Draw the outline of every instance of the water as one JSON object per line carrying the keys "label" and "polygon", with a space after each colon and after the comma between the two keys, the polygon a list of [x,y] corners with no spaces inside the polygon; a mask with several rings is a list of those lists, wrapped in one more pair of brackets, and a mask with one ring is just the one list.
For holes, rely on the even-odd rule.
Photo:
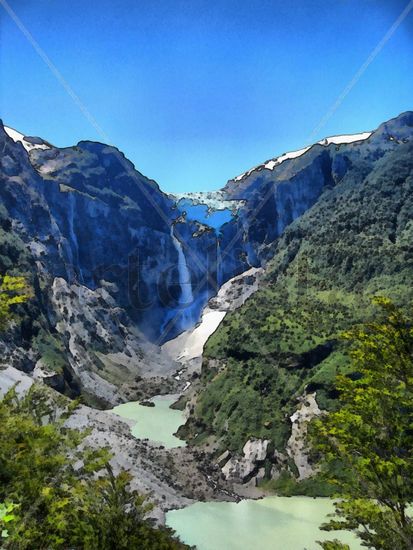
{"label": "water", "polygon": [[172,403],[176,401],[176,396],[157,396],[150,400],[155,403],[155,407],[149,407],[141,405],[137,402],[130,402],[116,406],[112,410],[112,412],[122,417],[136,421],[136,423],[131,429],[131,434],[140,439],[149,439],[164,445],[165,447],[170,448],[182,446],[186,446],[186,443],[173,435],[184,422],[182,411],[171,409],[169,408]]}
{"label": "water", "polygon": [[216,257],[217,255],[216,264],[216,270],[217,276],[216,274],[217,286],[217,291],[222,285],[222,268],[221,270],[222,262],[222,257],[220,244],[220,240],[218,238],[217,240],[217,252]]}
{"label": "water", "polygon": [[[166,514],[166,524],[173,529],[185,543],[196,546],[198,550],[320,550],[316,540],[331,540],[336,538],[348,544],[351,550],[362,550],[361,546],[351,533],[343,532],[326,533],[318,529],[327,518],[327,514],[334,512],[330,499],[301,497],[282,497],[272,496],[259,500],[244,500],[239,503],[221,502],[200,502],[180,510],[172,510]],[[169,448],[186,445],[184,441],[180,440],[173,435],[184,420],[182,412],[168,408],[176,400],[176,396],[158,396],[152,399],[156,407],[145,407],[136,402],[125,403],[114,408],[113,412],[124,418],[135,420],[136,424],[131,429],[133,435],[139,438],[146,438],[160,443]]]}
{"label": "water", "polygon": [[197,503],[181,510],[174,510],[167,513],[166,518],[167,525],[175,530],[183,542],[196,546],[198,550],[320,550],[321,547],[316,544],[316,540],[332,540],[336,538],[349,545],[351,550],[358,550],[362,548],[353,534],[345,532],[328,533],[319,530],[319,526],[333,510],[331,500],[322,498],[313,499],[306,497],[281,497],[271,496],[257,501],[245,500],[238,503],[219,502]]}
{"label": "water", "polygon": [[184,254],[181,242],[177,239],[174,233],[173,224],[171,227],[171,235],[175,249],[177,250],[178,256],[178,270],[179,282],[181,290],[181,294],[179,299],[179,303],[184,305],[188,305],[193,302],[193,298],[191,280],[191,275],[187,265],[185,254]]}
{"label": "water", "polygon": [[[332,502],[326,498],[290,497],[271,496],[260,500],[244,500],[238,503],[230,502],[200,502],[179,510],[172,510],[166,514],[166,524],[175,530],[183,542],[196,546],[198,550],[320,550],[316,540],[332,540],[336,538],[349,545],[351,550],[361,550],[361,545],[351,533],[343,532],[328,533],[320,530],[319,526],[327,519],[327,514],[333,512]],[[116,407],[111,411],[122,417],[137,421],[131,430],[133,435],[141,439],[148,438],[169,448],[184,446],[186,443],[173,435],[184,421],[182,412],[168,408],[175,401],[176,396],[154,396],[155,407],[146,407],[136,402],[125,403]]]}
{"label": "water", "polygon": [[178,301],[180,307],[174,315],[172,311],[173,317],[177,316],[177,320],[179,321],[179,326],[182,331],[192,326],[194,322],[192,312],[192,307],[194,304],[194,299],[192,291],[191,276],[181,242],[179,240],[174,234],[174,227],[172,224],[171,229],[171,235],[174,246],[178,254],[178,280],[181,292]]}

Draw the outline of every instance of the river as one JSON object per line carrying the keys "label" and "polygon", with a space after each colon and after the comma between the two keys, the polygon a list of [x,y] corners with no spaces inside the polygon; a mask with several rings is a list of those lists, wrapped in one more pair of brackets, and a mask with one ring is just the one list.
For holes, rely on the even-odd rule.
{"label": "river", "polygon": [[[336,538],[348,544],[351,550],[358,550],[362,548],[353,535],[345,532],[329,533],[319,530],[319,526],[333,510],[331,501],[325,498],[287,497],[270,496],[259,500],[244,500],[238,503],[228,502],[200,502],[179,510],[172,510],[166,514],[166,524],[174,529],[184,543],[196,546],[198,550],[321,550],[316,541]],[[169,448],[186,445],[183,441],[173,435],[184,420],[181,411],[170,409],[170,405],[176,400],[176,396],[158,396],[152,399],[156,407],[147,407],[133,401],[114,407],[113,412],[122,417],[137,421],[130,431],[134,436],[141,439],[146,438],[160,443]]]}

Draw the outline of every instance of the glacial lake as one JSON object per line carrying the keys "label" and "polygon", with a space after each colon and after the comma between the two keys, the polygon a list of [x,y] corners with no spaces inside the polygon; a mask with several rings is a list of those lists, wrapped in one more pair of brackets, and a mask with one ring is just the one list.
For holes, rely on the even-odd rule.
{"label": "glacial lake", "polygon": [[[259,500],[244,500],[238,503],[226,502],[200,502],[179,510],[169,511],[166,515],[166,524],[174,529],[183,542],[195,546],[199,550],[321,550],[316,541],[336,538],[348,544],[351,550],[361,550],[361,545],[351,533],[342,532],[330,533],[319,530],[319,526],[333,510],[331,500],[322,498],[270,496]],[[141,439],[146,438],[160,443],[169,448],[184,446],[186,443],[173,435],[183,422],[183,415],[181,411],[170,409],[170,405],[176,400],[176,396],[158,396],[150,400],[155,403],[155,407],[147,407],[135,402],[126,403],[111,409],[113,413],[136,422],[131,429],[133,435]]]}
{"label": "glacial lake", "polygon": [[113,408],[112,412],[124,418],[136,421],[136,423],[131,429],[131,434],[140,439],[148,439],[162,444],[167,448],[186,446],[186,442],[178,438],[173,435],[184,422],[183,413],[178,410],[170,409],[170,405],[176,401],[177,396],[157,396],[151,399],[155,406],[151,407],[140,405],[139,402],[130,402],[119,405]]}
{"label": "glacial lake", "polygon": [[218,502],[197,503],[181,510],[174,510],[167,513],[166,518],[167,525],[175,530],[183,542],[195,546],[199,550],[322,550],[316,541],[337,539],[349,545],[351,550],[359,550],[363,548],[352,533],[342,532],[334,532],[330,533],[319,530],[319,526],[334,509],[329,499],[302,497],[282,497],[272,496],[259,500],[244,500],[238,503]]}

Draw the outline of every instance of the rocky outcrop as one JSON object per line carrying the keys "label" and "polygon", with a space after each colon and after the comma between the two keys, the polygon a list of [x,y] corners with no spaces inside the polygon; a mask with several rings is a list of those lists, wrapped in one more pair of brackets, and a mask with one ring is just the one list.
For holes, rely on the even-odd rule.
{"label": "rocky outcrop", "polygon": [[131,322],[125,311],[118,307],[106,288],[100,288],[93,291],[82,285],[68,285],[65,279],[55,278],[51,291],[51,299],[55,316],[56,328],[66,346],[71,367],[79,379],[84,392],[101,399],[103,403],[112,406],[133,396],[133,389],[139,388],[139,381],[146,378],[152,379],[170,377],[177,367],[175,363],[162,355],[158,347],[150,343]]}
{"label": "rocky outcrop", "polygon": [[270,440],[256,439],[249,439],[245,444],[242,450],[242,454],[232,453],[228,450],[225,451],[215,459],[215,463],[220,468],[225,479],[237,483],[253,483],[256,487],[263,479],[277,479],[282,471],[291,471],[289,459],[293,460],[298,472],[298,480],[303,480],[314,474],[314,469],[309,459],[309,449],[307,439],[307,430],[309,422],[315,417],[322,414],[316,401],[316,393],[303,396],[300,400],[300,405],[290,419],[291,423],[291,434],[286,447],[286,454],[273,448]]}
{"label": "rocky outcrop", "polygon": [[309,422],[321,413],[316,400],[316,393],[303,396],[299,407],[290,419],[292,425],[291,430],[291,435],[287,443],[286,451],[289,457],[293,460],[298,472],[298,479],[301,480],[308,478],[314,473],[313,467],[309,461],[309,448],[307,438],[307,431]]}
{"label": "rocky outcrop", "polygon": [[33,383],[33,379],[26,374],[10,366],[6,368],[0,368],[0,397],[2,397],[10,390],[14,387],[16,388],[16,392],[19,396],[23,396],[29,390]]}
{"label": "rocky outcrop", "polygon": [[240,481],[243,483],[247,482],[254,477],[258,477],[257,481],[263,477],[263,471],[264,463],[268,455],[270,440],[252,439],[246,442],[243,448],[243,455],[231,457],[228,450],[216,460],[218,464],[223,463],[228,456],[228,459],[222,467],[220,468],[226,480]]}

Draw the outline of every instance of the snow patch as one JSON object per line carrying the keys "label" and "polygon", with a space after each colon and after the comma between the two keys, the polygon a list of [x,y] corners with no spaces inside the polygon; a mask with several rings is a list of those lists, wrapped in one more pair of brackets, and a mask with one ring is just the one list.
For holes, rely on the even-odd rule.
{"label": "snow patch", "polygon": [[[286,160],[297,158],[309,151],[312,146],[308,146],[299,150],[286,153],[263,164],[255,167],[244,173],[234,178],[234,181],[239,181],[247,177],[256,170],[260,170],[264,169],[273,170],[277,166],[281,164]],[[372,134],[372,132],[365,132],[357,134],[341,135],[328,137],[317,142],[318,145],[327,146],[331,144],[339,145],[352,143],[367,140]]]}
{"label": "snow patch", "polygon": [[45,143],[32,143],[29,138],[25,136],[19,132],[9,127],[5,126],[4,125],[4,129],[8,136],[16,142],[20,142],[26,150],[28,152],[35,149],[49,149],[52,147]]}
{"label": "snow patch", "polygon": [[216,330],[228,312],[241,306],[250,295],[258,289],[258,278],[262,271],[261,268],[251,268],[241,274],[234,277],[221,286],[217,295],[209,300],[203,311],[202,317],[199,323],[193,328],[182,333],[175,338],[163,344],[162,350],[174,360],[186,365],[192,360],[200,358],[203,352],[204,346],[209,338]]}

